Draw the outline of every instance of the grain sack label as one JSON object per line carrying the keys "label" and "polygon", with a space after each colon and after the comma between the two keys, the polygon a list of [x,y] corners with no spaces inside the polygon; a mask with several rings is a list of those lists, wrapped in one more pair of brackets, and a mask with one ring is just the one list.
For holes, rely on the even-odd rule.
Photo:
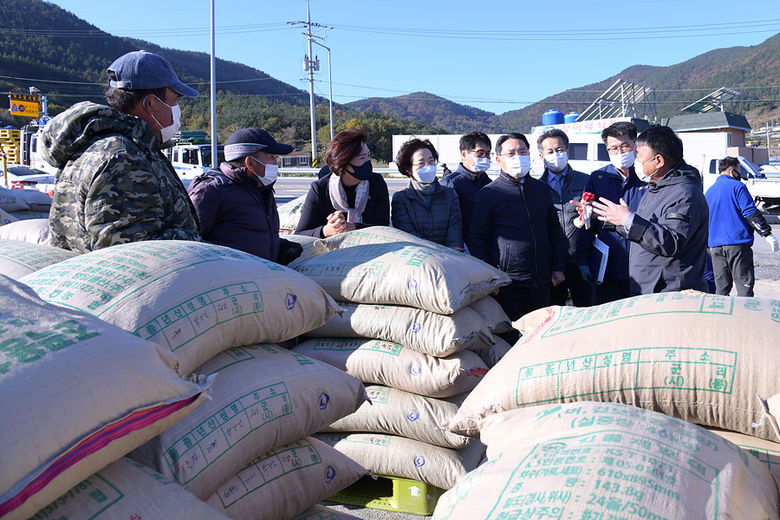
{"label": "grain sack label", "polygon": [[[693,297],[689,295],[677,293],[663,294],[639,296],[601,305],[584,308],[571,308],[563,307],[550,326],[546,328],[541,337],[549,337],[581,330],[586,328],[636,317],[648,317],[669,314],[679,315],[687,313],[696,314],[714,314],[731,315],[734,311],[734,298],[709,295],[705,297]],[[640,305],[648,301],[663,304],[656,306],[654,311],[649,312],[647,306]],[[631,312],[635,307],[637,312]]]}
{"label": "grain sack label", "polygon": [[[333,262],[327,262],[321,259],[314,265],[303,265],[295,270],[310,277],[335,278],[376,278],[381,274],[384,268],[384,262],[380,260],[362,262],[360,261],[355,261],[353,256],[349,255],[339,255],[340,251],[334,251],[328,254],[328,260],[333,259]],[[349,261],[338,258],[340,256],[348,256]]]}
{"label": "grain sack label", "polygon": [[[684,510],[673,506],[696,495],[698,486],[686,486],[684,494],[679,486],[683,482],[701,483],[700,492],[709,489],[713,482],[716,488],[721,480],[721,471],[699,455],[704,451],[718,450],[715,440],[692,429],[670,430],[668,421],[662,418],[632,417],[630,413],[622,416],[609,413],[577,414],[576,408],[571,415],[571,429],[590,428],[595,424],[604,424],[604,429],[591,430],[585,435],[562,436],[552,441],[534,445],[511,473],[504,488],[486,519],[523,518],[570,518],[573,511],[579,514],[576,518],[644,518],[667,519],[669,510]],[[564,483],[563,489],[547,489],[543,487],[548,477],[560,478]],[[713,519],[721,517],[717,499],[713,505]],[[609,428],[610,423],[622,425],[617,428]],[[638,426],[640,431],[627,431]]]}
{"label": "grain sack label", "polygon": [[318,406],[319,410],[323,411],[327,409],[330,400],[330,396],[326,393],[322,392],[318,397]]}
{"label": "grain sack label", "polygon": [[259,388],[231,402],[176,441],[162,455],[178,483],[185,484],[191,481],[250,433],[275,420],[293,413],[290,395],[284,382]]}
{"label": "grain sack label", "polygon": [[[216,248],[194,242],[180,242],[161,244],[153,242],[138,242],[114,246],[82,255],[73,261],[60,263],[46,272],[31,275],[26,282],[35,289],[52,288],[55,294],[43,295],[61,305],[90,313],[99,317],[121,301],[133,297],[147,286],[182,269],[229,258],[252,260],[252,256],[238,251],[232,251],[227,248]],[[77,306],[68,302],[68,293],[72,297],[76,295],[78,300],[91,302]],[[190,258],[186,266],[174,260],[180,255]],[[256,256],[256,261],[269,265]],[[121,293],[122,298],[115,299]]]}
{"label": "grain sack label", "polygon": [[37,244],[14,241],[0,241],[0,258],[1,258],[24,269],[24,273],[31,273],[54,263],[65,260],[74,255],[68,251],[43,247]]}
{"label": "grain sack label", "polygon": [[371,340],[367,342],[365,339],[353,340],[349,339],[341,340],[325,340],[317,340],[314,345],[313,350],[334,351],[340,352],[351,351],[365,351],[376,352],[396,356],[400,356],[403,346],[399,344],[380,340]]}
{"label": "grain sack label", "polygon": [[264,311],[262,294],[256,282],[244,282],[221,287],[196,296],[160,314],[136,330],[134,334],[142,338],[168,347],[172,353],[215,327],[240,317],[259,313]]}
{"label": "grain sack label", "polygon": [[[614,351],[519,367],[515,389],[515,401],[517,406],[547,403],[567,399],[631,390],[669,388],[699,392],[703,391],[727,394],[732,394],[737,367],[737,353],[733,351],[714,349],[648,347]],[[551,397],[531,402],[524,400],[526,387],[540,384],[549,385],[553,388]],[[611,389],[604,382],[609,380],[618,372],[624,374],[628,368],[633,374],[633,381],[627,381],[619,388]],[[663,385],[656,384],[663,373]]]}
{"label": "grain sack label", "polygon": [[330,483],[335,479],[336,475],[336,471],[334,467],[329,465],[328,465],[325,470],[325,480],[326,484]]}
{"label": "grain sack label", "polygon": [[293,310],[295,306],[297,300],[297,296],[296,295],[291,293],[287,293],[285,299],[285,308],[288,310]]}
{"label": "grain sack label", "polygon": [[376,446],[389,447],[393,436],[380,434],[351,434],[343,438],[336,436],[339,440],[339,442],[357,444],[366,444]]}
{"label": "grain sack label", "polygon": [[89,329],[84,325],[74,320],[64,320],[45,329],[36,321],[5,312],[0,314],[0,338],[5,338],[0,341],[0,375],[5,374],[12,370],[14,366],[35,362],[45,357],[50,352],[55,352],[89,339],[100,336],[99,332]]}
{"label": "grain sack label", "polygon": [[89,496],[88,500],[79,500],[78,505],[79,518],[95,518],[125,497],[122,492],[113,484],[99,474],[95,474],[78,484],[30,518],[29,520],[67,520],[68,516],[63,516],[59,510],[68,508],[73,500],[77,498],[81,499],[85,495]]}
{"label": "grain sack label", "polygon": [[373,386],[366,386],[365,389],[368,397],[372,404],[388,404],[390,390],[389,387],[372,385]]}
{"label": "grain sack label", "polygon": [[[216,494],[224,508],[228,508],[233,504],[269,483],[290,473],[323,463],[321,457],[315,448],[307,441],[302,440],[271,452],[251,462],[218,490]],[[332,475],[335,477],[335,470]]]}

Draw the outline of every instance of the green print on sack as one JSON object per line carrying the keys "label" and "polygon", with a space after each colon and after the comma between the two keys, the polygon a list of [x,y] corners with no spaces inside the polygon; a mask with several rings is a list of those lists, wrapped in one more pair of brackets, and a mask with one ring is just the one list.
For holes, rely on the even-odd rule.
{"label": "green print on sack", "polygon": [[235,400],[191,430],[162,453],[164,458],[179,484],[185,484],[191,481],[249,434],[275,420],[293,413],[291,400],[284,381],[275,384],[259,388]]}
{"label": "green print on sack", "polygon": [[[599,353],[521,367],[518,371],[515,393],[515,405],[520,406],[554,402],[564,399],[631,390],[654,389],[659,388],[732,394],[737,368],[737,353],[733,351],[714,349],[648,347]],[[526,386],[550,385],[554,387],[554,397],[528,402],[523,397]],[[617,389],[597,388],[597,384],[606,380],[616,370],[633,373],[633,381],[627,380]],[[705,385],[692,386],[690,381],[705,381]],[[662,373],[663,385],[654,384]],[[583,374],[591,373],[590,383]],[[566,392],[573,388],[577,388],[577,392]],[[643,370],[643,364],[652,369]]]}
{"label": "green print on sack", "polygon": [[253,461],[240,471],[236,477],[216,492],[223,508],[227,508],[265,485],[290,473],[322,463],[321,456],[311,444],[305,441],[300,441],[294,445],[289,445],[281,449],[274,450],[260,458]]}
{"label": "green print on sack", "polygon": [[67,507],[73,499],[83,496],[81,493],[89,495],[89,501],[78,501],[78,510],[80,518],[94,519],[125,497],[119,489],[99,474],[95,474],[81,482],[30,518],[29,520],[58,520],[70,518],[57,511],[62,507]]}
{"label": "green print on sack", "polygon": [[[676,293],[672,294],[649,295],[616,301],[611,303],[581,309],[573,308],[562,308],[559,314],[544,332],[542,337],[549,337],[577,331],[588,328],[631,318],[669,314],[677,315],[686,313],[697,314],[712,314],[733,315],[735,299],[728,297],[719,297],[710,295],[706,297],[692,298],[688,295]],[[631,313],[632,308],[648,300],[652,300],[665,304],[653,312],[641,311]]]}
{"label": "green print on sack", "polygon": [[[34,321],[27,318],[12,316],[0,318],[0,337],[9,337],[0,341],[0,375],[7,373],[15,366],[22,364],[35,362],[45,357],[48,352],[55,352],[83,341],[97,337],[101,334],[92,330],[88,330],[86,326],[74,320],[66,320],[51,326],[48,330],[41,330]],[[28,330],[36,324],[36,331]]]}
{"label": "green print on sack", "polygon": [[243,316],[260,313],[264,311],[262,293],[255,282],[244,282],[221,287],[196,296],[160,314],[136,330],[134,334],[142,338],[168,347],[172,353],[215,327]]}

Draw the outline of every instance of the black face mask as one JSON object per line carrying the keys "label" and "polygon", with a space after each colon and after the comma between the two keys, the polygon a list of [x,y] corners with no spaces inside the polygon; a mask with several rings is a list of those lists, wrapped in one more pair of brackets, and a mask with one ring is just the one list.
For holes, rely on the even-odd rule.
{"label": "black face mask", "polygon": [[360,181],[368,180],[370,176],[373,171],[371,161],[369,160],[359,166],[355,166],[351,164],[349,165],[353,171],[348,173]]}

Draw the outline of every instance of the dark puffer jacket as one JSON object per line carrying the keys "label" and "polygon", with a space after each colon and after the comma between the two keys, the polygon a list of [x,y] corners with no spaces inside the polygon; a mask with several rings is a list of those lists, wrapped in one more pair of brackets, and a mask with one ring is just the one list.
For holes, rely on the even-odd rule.
{"label": "dark puffer jacket", "polygon": [[708,233],[708,205],[701,188],[701,179],[696,169],[680,161],[655,184],[650,183],[640,202],[628,231],[621,226],[617,230],[631,241],[629,257],[630,290],[632,295],[676,291],[687,289],[707,291],[704,274]]}
{"label": "dark puffer jacket", "polygon": [[503,173],[476,194],[469,237],[467,243],[471,254],[504,271],[520,286],[537,287],[550,284],[551,271],[564,271],[567,243],[563,236],[550,193],[551,189],[539,180],[526,176],[521,182]]}
{"label": "dark puffer jacket", "polygon": [[234,168],[228,163],[222,163],[219,170],[213,169],[193,180],[188,191],[198,216],[202,237],[209,242],[241,250],[272,261],[277,261],[280,247],[279,226],[279,217],[272,187],[260,187],[255,179],[251,178],[246,168]]}
{"label": "dark puffer jacket", "polygon": [[425,197],[416,190],[410,182],[409,186],[393,195],[391,207],[392,226],[396,228],[433,242],[453,248],[463,248],[462,223],[457,193],[452,188],[443,186],[436,182],[434,191],[430,197]]}

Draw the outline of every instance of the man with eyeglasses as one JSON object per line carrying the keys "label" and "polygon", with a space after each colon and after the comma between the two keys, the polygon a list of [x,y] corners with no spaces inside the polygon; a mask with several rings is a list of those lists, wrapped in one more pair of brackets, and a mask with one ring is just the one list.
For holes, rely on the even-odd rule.
{"label": "man with eyeglasses", "polygon": [[147,240],[200,240],[196,215],[185,188],[168,160],[160,151],[163,144],[171,140],[179,129],[181,112],[178,102],[180,96],[196,97],[198,92],[180,81],[169,63],[159,55],[144,51],[134,51],[121,56],[107,68],[109,87],[106,93],[107,106],[83,101],[55,117],[46,126],[41,139],[44,159],[60,170],[55,177],[55,191],[49,216],[49,226],[52,245],[66,249],[84,252],[123,243]]}
{"label": "man with eyeglasses", "polygon": [[471,254],[504,271],[511,277],[513,283],[500,289],[496,298],[510,319],[514,320],[531,311],[550,304],[550,288],[563,282],[567,243],[560,226],[549,188],[545,183],[528,175],[530,168],[530,155],[528,142],[524,134],[512,133],[500,137],[496,144],[496,159],[501,168],[500,176],[476,194],[468,243]]}
{"label": "man with eyeglasses", "polygon": [[594,287],[589,278],[584,278],[576,262],[576,250],[579,234],[584,230],[573,223],[578,216],[577,208],[569,202],[573,200],[580,201],[589,178],[587,174],[571,169],[568,161],[569,139],[564,131],[554,128],[542,133],[537,140],[538,153],[544,162],[545,170],[540,180],[548,185],[563,233],[568,242],[564,282],[551,289],[551,305],[566,305],[569,293],[574,306],[582,307],[592,305],[594,298]]}
{"label": "man with eyeglasses", "polygon": [[[617,122],[603,130],[601,136],[609,154],[610,164],[593,172],[585,186],[584,191],[593,193],[597,201],[603,198],[617,204],[623,199],[631,211],[636,211],[648,185],[637,177],[634,167],[637,132],[636,126],[629,122]],[[600,304],[625,298],[630,295],[629,284],[629,251],[630,241],[618,233],[614,225],[605,221],[600,221],[594,216],[590,222],[590,227],[581,231],[576,248],[577,263],[583,277],[592,280],[595,275],[590,268],[595,253],[593,244],[596,237],[609,247],[608,261],[602,283],[596,283],[596,303]],[[573,200],[571,204],[582,207],[578,200]]]}
{"label": "man with eyeglasses", "polygon": [[691,289],[707,292],[707,285],[704,278],[708,232],[708,205],[701,188],[701,178],[698,171],[684,162],[682,142],[669,127],[661,126],[650,128],[639,135],[636,141],[635,169],[639,178],[650,183],[635,212],[622,199],[617,204],[603,197],[592,205],[600,221],[613,224],[619,233],[631,242],[629,250],[629,279],[631,295],[676,291]]}
{"label": "man with eyeglasses", "polygon": [[440,184],[454,188],[458,196],[463,224],[462,228],[464,240],[468,236],[474,199],[477,192],[492,181],[486,173],[490,165],[491,141],[487,135],[482,132],[475,131],[460,137],[459,146],[462,160],[457,169],[441,179]]}

